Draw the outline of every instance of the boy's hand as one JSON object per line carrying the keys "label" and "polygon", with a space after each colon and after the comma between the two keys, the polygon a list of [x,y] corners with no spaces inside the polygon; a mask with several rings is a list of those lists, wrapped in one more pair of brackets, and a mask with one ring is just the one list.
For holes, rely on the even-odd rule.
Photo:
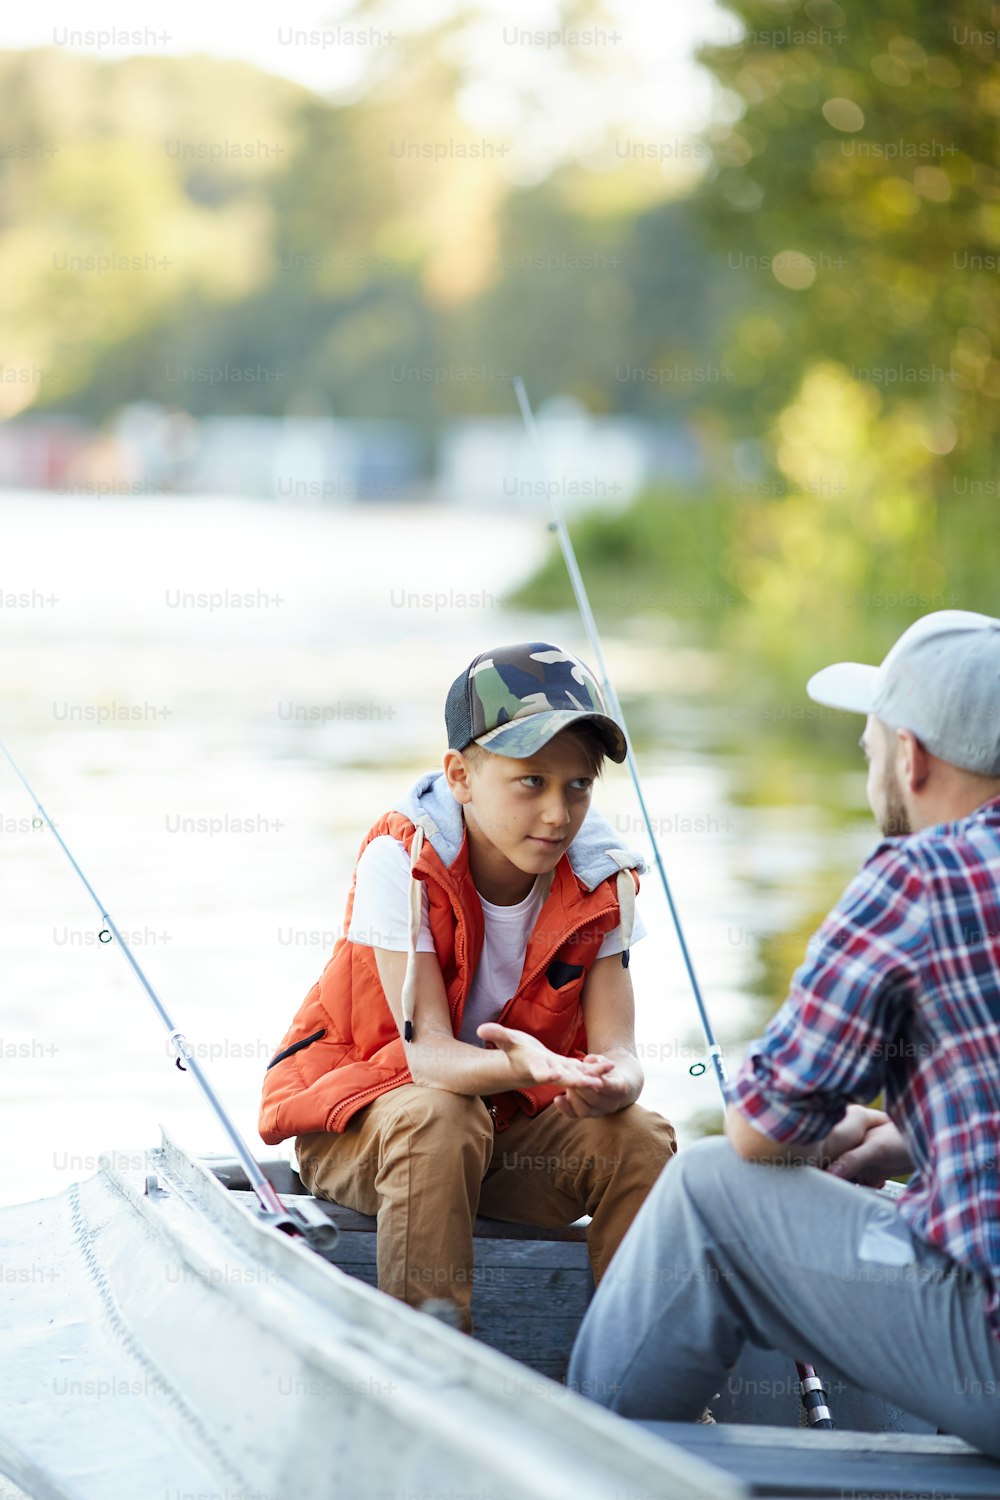
{"label": "boy's hand", "polygon": [[477,1036],[504,1053],[510,1065],[512,1074],[511,1086],[516,1087],[528,1083],[553,1083],[565,1085],[569,1089],[583,1089],[597,1096],[603,1088],[604,1079],[616,1066],[606,1058],[592,1057],[582,1060],[570,1059],[551,1051],[531,1034],[492,1022],[477,1027]]}
{"label": "boy's hand", "polygon": [[590,1086],[569,1087],[565,1095],[558,1096],[553,1102],[553,1106],[566,1116],[572,1118],[592,1118],[616,1112],[634,1102],[636,1095],[635,1083],[618,1064],[597,1054],[590,1054],[583,1060],[585,1065],[602,1065],[605,1069],[600,1080],[600,1089],[596,1090]]}

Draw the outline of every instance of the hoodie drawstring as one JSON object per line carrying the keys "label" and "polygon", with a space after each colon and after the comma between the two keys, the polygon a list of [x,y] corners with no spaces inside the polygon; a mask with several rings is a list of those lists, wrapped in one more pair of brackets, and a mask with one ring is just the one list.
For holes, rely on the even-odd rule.
{"label": "hoodie drawstring", "polygon": [[[404,1042],[412,1042],[414,1035],[413,1021],[416,983],[416,953],[422,918],[423,884],[412,874],[425,842],[425,827],[421,825],[425,820],[431,833],[437,832],[437,827],[429,817],[417,824],[411,845],[408,899],[408,922],[407,955],[401,998]],[[635,881],[632,872],[636,856],[627,849],[607,849],[606,854],[619,866],[616,881],[622,943],[622,966],[627,969],[635,919],[636,899]],[[548,896],[554,876],[553,870],[543,877],[542,905]]]}
{"label": "hoodie drawstring", "polygon": [[413,876],[413,869],[421,852],[425,836],[423,827],[418,826],[411,844],[408,898],[408,935],[407,956],[401,998],[404,1027],[403,1042],[411,1042],[413,1038],[413,1022],[416,976],[415,964],[417,943],[421,926],[422,908],[422,883]]}
{"label": "hoodie drawstring", "polygon": [[617,849],[608,849],[607,854],[619,867],[616,884],[619,909],[622,946],[622,967],[627,968],[629,964],[629,953],[635,921],[636,897],[635,885],[632,873],[633,856],[629,851]]}

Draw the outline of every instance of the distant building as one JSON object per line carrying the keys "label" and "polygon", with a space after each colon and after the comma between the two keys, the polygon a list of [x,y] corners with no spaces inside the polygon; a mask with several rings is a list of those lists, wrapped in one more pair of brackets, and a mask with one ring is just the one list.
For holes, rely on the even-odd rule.
{"label": "distant building", "polygon": [[68,417],[23,416],[0,424],[0,488],[56,489],[66,484],[93,440],[93,433],[84,423]]}
{"label": "distant building", "polygon": [[648,483],[658,480],[695,484],[704,474],[700,449],[693,431],[681,423],[661,423],[630,417],[592,417],[582,412],[538,417],[541,459],[518,417],[465,419],[447,425],[438,448],[437,484],[443,498],[463,506],[547,511],[551,492],[567,515],[594,507],[605,510],[623,507]]}
{"label": "distant building", "polygon": [[696,437],[685,425],[621,417],[591,417],[571,403],[555,401],[539,417],[548,481],[519,418],[461,418],[444,426],[431,463],[421,431],[414,423],[317,417],[214,416],[200,419],[147,401],[125,406],[108,427],[99,431],[67,416],[26,415],[0,424],[0,486],[122,496],[167,493],[243,496],[296,504],[345,505],[433,495],[456,505],[526,511],[548,508],[548,484],[568,514],[594,506],[605,510],[623,506],[650,480],[696,483],[704,473]]}

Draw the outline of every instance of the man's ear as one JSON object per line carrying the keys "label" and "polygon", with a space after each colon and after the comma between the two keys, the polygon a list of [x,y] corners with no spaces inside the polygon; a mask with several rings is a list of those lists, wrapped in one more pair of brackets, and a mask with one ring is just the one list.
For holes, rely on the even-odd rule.
{"label": "man's ear", "polygon": [[469,768],[459,751],[449,749],[444,756],[443,769],[447,783],[456,801],[460,804],[466,804],[472,801],[472,792]]}
{"label": "man's ear", "polygon": [[926,782],[930,771],[930,756],[925,746],[910,730],[900,729],[896,731],[897,737],[897,768],[903,786],[910,791],[920,791]]}

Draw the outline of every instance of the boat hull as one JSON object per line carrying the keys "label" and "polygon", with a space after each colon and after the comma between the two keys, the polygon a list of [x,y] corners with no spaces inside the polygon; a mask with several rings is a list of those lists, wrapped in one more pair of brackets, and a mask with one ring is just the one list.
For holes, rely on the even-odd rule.
{"label": "boat hull", "polygon": [[0,1386],[6,1411],[0,1443],[0,1470],[42,1500],[120,1500],[190,1494],[251,1500],[326,1500],[341,1493],[355,1500],[403,1500],[412,1494],[488,1495],[493,1500],[601,1500],[616,1494],[722,1500],[746,1493],[741,1483],[500,1354],[375,1291],[248,1213],[207,1169],[166,1143],[132,1170],[110,1157],[98,1175],[54,1199],[0,1212],[6,1267],[27,1273],[4,1308]]}

